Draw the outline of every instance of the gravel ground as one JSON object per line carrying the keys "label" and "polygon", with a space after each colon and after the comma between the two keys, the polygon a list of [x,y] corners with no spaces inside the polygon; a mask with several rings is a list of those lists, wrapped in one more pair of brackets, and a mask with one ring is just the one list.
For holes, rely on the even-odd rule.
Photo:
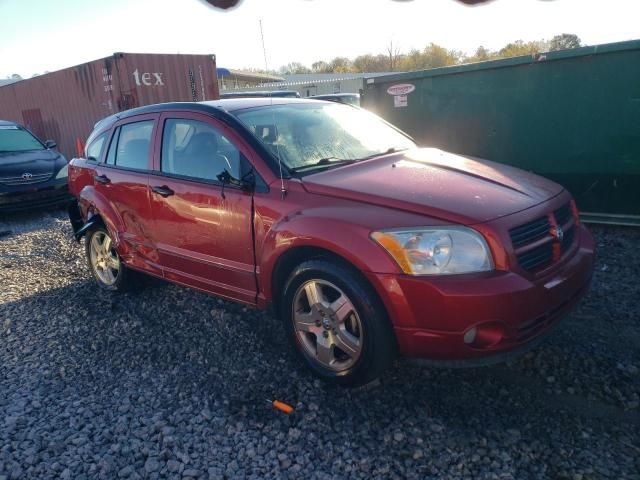
{"label": "gravel ground", "polygon": [[[0,222],[0,479],[235,478],[387,478],[552,479],[640,478],[640,257],[635,254],[640,241],[640,230],[593,227],[599,246],[599,261],[591,293],[547,342],[518,362],[508,365],[462,370],[420,368],[401,360],[378,384],[351,391],[330,387],[312,378],[290,353],[278,321],[271,316],[155,280],[138,292],[122,295],[103,293],[91,282],[81,247],[70,239],[71,229],[62,211],[42,215],[24,214]],[[277,398],[297,407],[290,417],[272,409],[264,399]]]}

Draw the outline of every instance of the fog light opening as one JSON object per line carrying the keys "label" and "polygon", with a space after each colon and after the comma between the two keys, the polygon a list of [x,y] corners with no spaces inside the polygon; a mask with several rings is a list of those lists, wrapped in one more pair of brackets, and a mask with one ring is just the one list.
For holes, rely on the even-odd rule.
{"label": "fog light opening", "polygon": [[497,322],[487,322],[473,327],[465,332],[463,339],[464,343],[474,348],[481,349],[489,349],[494,347],[504,339],[504,328],[502,324]]}
{"label": "fog light opening", "polygon": [[473,344],[475,340],[477,332],[477,328],[476,327],[472,327],[472,328],[466,331],[463,338],[465,344]]}

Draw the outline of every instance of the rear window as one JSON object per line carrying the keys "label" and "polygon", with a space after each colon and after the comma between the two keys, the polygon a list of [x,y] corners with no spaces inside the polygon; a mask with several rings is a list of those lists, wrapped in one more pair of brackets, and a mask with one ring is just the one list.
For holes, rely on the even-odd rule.
{"label": "rear window", "polygon": [[13,125],[0,125],[0,153],[5,152],[15,152],[39,150],[44,150],[45,148],[43,144],[34,137],[31,133],[24,129]]}

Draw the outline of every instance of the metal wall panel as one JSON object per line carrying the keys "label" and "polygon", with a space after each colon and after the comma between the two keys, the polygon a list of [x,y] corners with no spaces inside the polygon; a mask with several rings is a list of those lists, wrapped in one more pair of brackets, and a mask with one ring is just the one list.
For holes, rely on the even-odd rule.
{"label": "metal wall panel", "polygon": [[191,101],[214,100],[219,99],[215,55],[180,55],[116,53],[112,56],[0,87],[0,119],[11,120],[25,125],[44,140],[53,139],[58,142],[58,148],[68,159],[76,155],[76,140],[85,141],[97,120],[126,109],[149,104],[173,101]]}
{"label": "metal wall panel", "polygon": [[315,95],[341,93],[359,93],[363,87],[364,78],[339,78],[328,80],[317,80],[302,82],[284,82],[237,89],[230,88],[223,91],[223,93],[242,92],[265,91],[288,90],[297,91],[302,98]]}

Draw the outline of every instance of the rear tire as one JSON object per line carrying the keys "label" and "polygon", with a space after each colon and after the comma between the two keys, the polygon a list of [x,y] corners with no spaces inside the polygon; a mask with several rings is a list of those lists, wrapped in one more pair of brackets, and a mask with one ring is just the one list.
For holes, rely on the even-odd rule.
{"label": "rear tire", "polygon": [[97,226],[87,233],[85,241],[85,250],[89,268],[95,280],[101,288],[111,291],[121,292],[130,290],[133,286],[132,278],[134,273],[125,266],[113,245],[111,237],[107,229],[102,226]]}
{"label": "rear tire", "polygon": [[317,258],[303,262],[294,269],[287,280],[279,310],[290,340],[299,357],[317,376],[328,382],[344,386],[354,387],[366,384],[378,378],[394,361],[397,351],[395,336],[382,303],[372,287],[360,273],[348,264],[329,258]]}

